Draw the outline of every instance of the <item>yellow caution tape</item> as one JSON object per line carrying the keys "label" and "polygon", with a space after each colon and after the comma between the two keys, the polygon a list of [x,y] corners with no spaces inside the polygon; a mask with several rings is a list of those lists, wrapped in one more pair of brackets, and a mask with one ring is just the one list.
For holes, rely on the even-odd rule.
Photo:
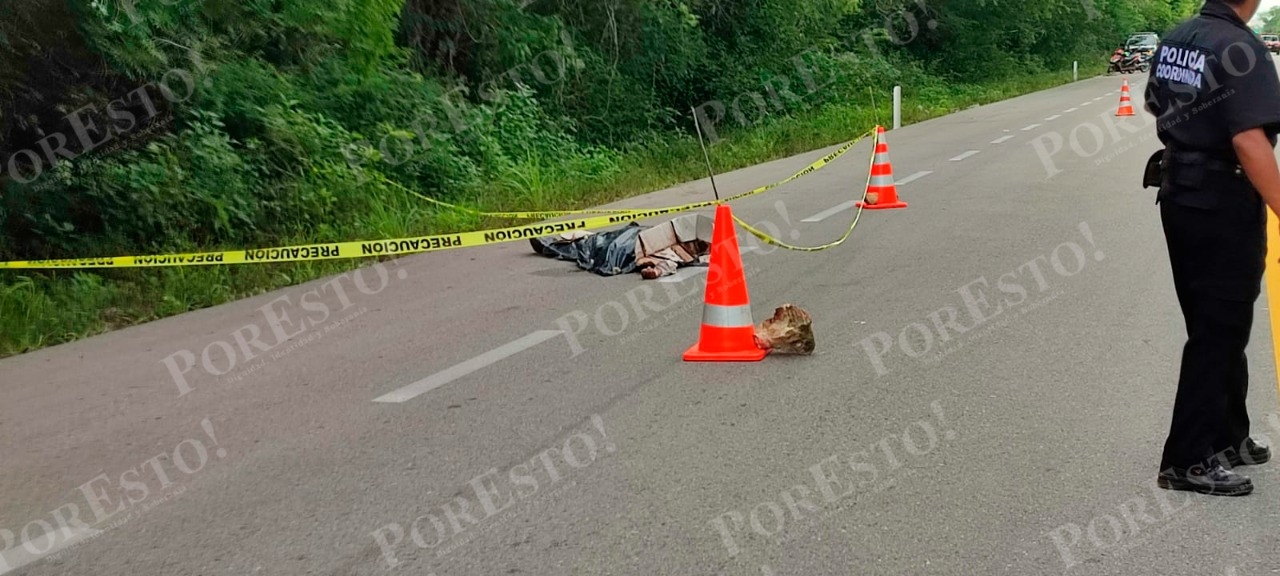
{"label": "yellow caution tape", "polygon": [[794,251],[809,252],[816,252],[832,248],[843,244],[851,235],[859,221],[866,201],[866,195],[869,188],[871,173],[875,158],[875,150],[879,143],[877,134],[873,143],[868,174],[868,180],[864,186],[862,200],[857,205],[857,211],[851,225],[839,239],[830,243],[813,247],[804,247],[791,245],[755,228],[735,215],[734,219],[737,224],[762,241],[771,245]]}
{"label": "yellow caution tape", "polygon": [[[551,218],[578,215],[629,214],[646,212],[646,209],[592,209],[553,211],[532,211],[486,212],[434,199],[404,187],[387,179],[387,183],[431,203],[447,208],[467,212],[478,216],[502,218],[530,219],[539,218]],[[804,169],[783,180],[716,201],[710,201],[687,205],[679,208],[686,210],[716,205],[760,194],[789,183],[823,168],[843,155],[866,136],[873,136],[877,133],[873,130],[856,137],[830,154],[816,161]]]}
{"label": "yellow caution tape", "polygon": [[602,214],[594,217],[469,232],[371,241],[355,241],[242,250],[178,254],[0,262],[0,269],[47,269],[159,267],[265,263],[344,259],[412,254],[494,244],[604,227],[707,207],[763,193],[817,171],[842,156],[858,142],[874,132],[867,132],[784,180],[727,198],[671,207],[647,209],[544,211],[534,212],[481,212],[420,196],[437,204],[486,216],[516,218],[544,218],[584,214]]}

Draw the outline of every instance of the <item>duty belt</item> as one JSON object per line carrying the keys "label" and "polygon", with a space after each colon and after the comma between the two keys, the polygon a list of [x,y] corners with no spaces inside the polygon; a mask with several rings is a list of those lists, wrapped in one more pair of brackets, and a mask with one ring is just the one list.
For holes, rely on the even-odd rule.
{"label": "duty belt", "polygon": [[1204,151],[1176,150],[1170,147],[1166,149],[1164,164],[1198,165],[1210,171],[1231,173],[1237,176],[1244,177],[1244,171],[1242,167],[1234,156],[1227,156]]}

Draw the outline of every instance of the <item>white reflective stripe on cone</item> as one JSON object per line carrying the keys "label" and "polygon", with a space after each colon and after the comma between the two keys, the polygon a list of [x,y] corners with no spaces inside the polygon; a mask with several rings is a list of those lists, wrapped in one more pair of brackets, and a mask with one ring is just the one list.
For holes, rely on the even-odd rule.
{"label": "white reflective stripe on cone", "polygon": [[879,186],[880,187],[886,187],[893,186],[894,182],[892,176],[888,175],[876,175],[871,178],[869,185],[873,187]]}
{"label": "white reflective stripe on cone", "polygon": [[736,328],[754,326],[749,305],[735,306],[725,306],[710,304],[704,304],[703,325],[724,328]]}

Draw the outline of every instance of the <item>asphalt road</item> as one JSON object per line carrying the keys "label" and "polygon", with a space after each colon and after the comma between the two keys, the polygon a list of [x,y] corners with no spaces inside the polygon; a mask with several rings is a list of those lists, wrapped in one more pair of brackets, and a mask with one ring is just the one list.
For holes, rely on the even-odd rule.
{"label": "asphalt road", "polygon": [[[781,303],[796,303],[814,316],[819,348],[811,358],[772,357],[759,364],[684,364],[680,354],[697,339],[705,274],[682,272],[678,282],[599,277],[535,255],[525,242],[408,257],[391,264],[0,361],[0,572],[28,575],[432,575],[1199,574],[1244,576],[1274,572],[1280,533],[1280,475],[1274,465],[1247,469],[1258,489],[1248,498],[1212,498],[1156,490],[1153,484],[1172,405],[1183,334],[1152,190],[1140,189],[1141,165],[1158,146],[1150,117],[1115,120],[1120,78],[1097,78],[891,131],[887,139],[905,210],[864,213],[849,243],[820,253],[787,252],[741,239],[753,309],[757,323]],[[860,196],[871,148],[867,140],[834,165],[775,191],[734,204],[735,213],[798,244],[818,245],[839,236],[856,213],[829,210]],[[1273,343],[1264,297],[1250,350],[1254,431],[1280,440]],[[740,191],[786,177],[831,148],[718,176],[720,190]],[[709,182],[701,181],[631,200],[626,206],[663,206],[711,197]]]}

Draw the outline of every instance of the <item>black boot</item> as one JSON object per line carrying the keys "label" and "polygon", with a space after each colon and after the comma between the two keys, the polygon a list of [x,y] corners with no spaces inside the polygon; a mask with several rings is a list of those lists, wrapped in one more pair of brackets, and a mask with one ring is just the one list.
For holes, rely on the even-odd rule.
{"label": "black boot", "polygon": [[1224,451],[1227,464],[1232,467],[1255,465],[1260,465],[1270,460],[1271,453],[1268,447],[1258,444],[1251,438],[1246,438],[1242,445],[1243,450],[1233,446]]}
{"label": "black boot", "polygon": [[1188,469],[1170,468],[1163,471],[1159,474],[1157,483],[1160,488],[1172,490],[1194,491],[1203,494],[1227,496],[1241,496],[1249,494],[1253,491],[1253,485],[1250,479],[1225,468],[1216,462],[1208,466],[1194,466]]}

